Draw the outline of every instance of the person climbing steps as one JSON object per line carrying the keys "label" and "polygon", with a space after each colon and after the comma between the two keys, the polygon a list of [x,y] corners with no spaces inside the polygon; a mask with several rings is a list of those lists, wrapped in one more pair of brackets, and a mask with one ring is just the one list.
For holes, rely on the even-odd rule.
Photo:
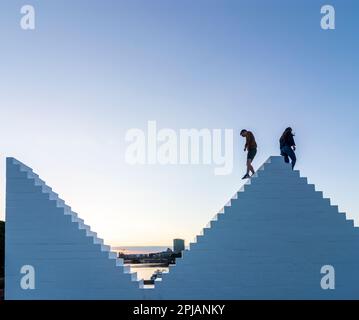
{"label": "person climbing steps", "polygon": [[296,150],[296,145],[294,139],[294,134],[292,133],[292,129],[293,128],[290,127],[286,128],[282,135],[280,139],[280,148],[281,154],[284,158],[285,163],[289,163],[289,159],[290,157],[291,161],[292,168],[293,170],[296,163],[296,156],[294,151]]}

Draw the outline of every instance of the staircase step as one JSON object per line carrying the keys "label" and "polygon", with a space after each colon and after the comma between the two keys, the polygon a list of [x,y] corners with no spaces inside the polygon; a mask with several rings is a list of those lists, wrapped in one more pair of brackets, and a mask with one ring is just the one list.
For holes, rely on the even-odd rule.
{"label": "staircase step", "polygon": [[90,226],[80,222],[79,224],[78,222],[79,229],[84,229],[85,230],[90,231]]}
{"label": "staircase step", "polygon": [[[108,245],[101,245],[101,249],[102,251],[111,252],[110,249],[111,251],[111,247]],[[114,257],[117,258],[117,255]]]}
{"label": "staircase step", "polygon": [[104,244],[104,240],[100,238],[96,237],[93,237],[94,243],[95,244]]}
{"label": "staircase step", "polygon": [[201,232],[201,235],[205,236],[208,235],[208,234],[211,230],[211,228],[203,228]]}
{"label": "staircase step", "polygon": [[84,221],[84,220],[80,218],[76,215],[76,217],[74,214],[70,214],[71,218],[71,221],[73,222],[82,223],[83,225]]}
{"label": "staircase step", "polygon": [[134,273],[130,273],[131,277],[131,281],[138,281],[137,272],[132,272]]}
{"label": "staircase step", "polygon": [[124,266],[124,259],[120,258],[116,258],[116,266]]}
{"label": "staircase step", "polygon": [[89,230],[86,230],[86,235],[89,237],[97,238],[97,233],[93,231]]}
{"label": "staircase step", "polygon": [[126,273],[131,273],[131,267],[128,265],[123,265],[123,272]]}

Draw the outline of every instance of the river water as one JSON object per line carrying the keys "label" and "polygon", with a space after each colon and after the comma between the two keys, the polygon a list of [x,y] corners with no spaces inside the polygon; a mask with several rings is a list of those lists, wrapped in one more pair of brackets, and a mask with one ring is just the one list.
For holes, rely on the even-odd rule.
{"label": "river water", "polygon": [[168,267],[159,264],[153,263],[150,263],[146,264],[130,264],[131,270],[131,272],[137,272],[137,278],[138,280],[142,279],[146,280],[150,280],[151,277],[156,270],[159,270],[163,272],[168,272]]}

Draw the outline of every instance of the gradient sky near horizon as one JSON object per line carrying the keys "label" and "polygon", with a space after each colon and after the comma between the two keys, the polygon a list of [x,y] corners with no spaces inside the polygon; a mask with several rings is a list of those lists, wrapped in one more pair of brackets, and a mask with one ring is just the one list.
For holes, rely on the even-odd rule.
{"label": "gradient sky near horizon", "polygon": [[[184,238],[188,243],[241,186],[245,163],[244,142],[239,136],[239,130],[246,127],[255,133],[260,150],[254,162],[256,168],[271,155],[278,155],[278,138],[285,127],[292,126],[296,134],[298,166],[304,176],[352,218],[359,222],[358,126],[359,74],[359,2],[354,0],[327,1],[231,0],[128,0],[124,1],[96,0],[90,1],[50,0],[5,0],[0,2],[0,106],[1,206],[0,219],[4,219],[5,156],[13,156],[32,167],[108,243],[117,246],[142,245],[171,245],[173,238]],[[124,160],[126,130],[133,128],[146,129],[148,120],[156,120],[159,128],[223,128],[233,128],[235,132],[235,165],[232,175],[214,176],[212,165],[164,166],[157,165],[129,166]],[[25,31],[20,28],[20,8],[26,4],[34,5],[36,12],[36,31]],[[336,8],[336,30],[320,29],[320,7],[327,3]]]}

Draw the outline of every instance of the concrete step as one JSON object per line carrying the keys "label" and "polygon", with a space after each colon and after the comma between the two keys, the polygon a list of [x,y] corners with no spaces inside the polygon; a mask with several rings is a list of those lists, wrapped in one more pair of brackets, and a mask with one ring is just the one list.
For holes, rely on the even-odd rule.
{"label": "concrete step", "polygon": [[[110,251],[111,249],[109,245],[102,245],[101,243],[101,251],[111,252]],[[117,259],[117,254],[116,257]]]}
{"label": "concrete step", "polygon": [[117,258],[115,259],[116,263],[116,266],[124,266],[124,260],[121,258]]}
{"label": "concrete step", "polygon": [[100,238],[96,237],[93,237],[94,244],[104,244],[104,240]]}
{"label": "concrete step", "polygon": [[112,251],[108,251],[108,255],[109,259],[117,259],[117,253]]}
{"label": "concrete step", "polygon": [[80,222],[78,224],[79,229],[84,229],[88,231],[90,231],[90,226]]}
{"label": "concrete step", "polygon": [[97,237],[97,233],[90,230],[86,230],[86,234],[89,238],[90,237],[96,238]]}
{"label": "concrete step", "polygon": [[308,184],[308,182],[307,178],[302,177],[298,178],[294,177],[282,177],[275,176],[271,177],[265,177],[262,179],[260,178],[250,179],[250,184],[253,185],[257,184],[264,185],[270,185],[277,186],[278,184],[283,185],[287,185],[288,187],[293,186],[300,184]]}

